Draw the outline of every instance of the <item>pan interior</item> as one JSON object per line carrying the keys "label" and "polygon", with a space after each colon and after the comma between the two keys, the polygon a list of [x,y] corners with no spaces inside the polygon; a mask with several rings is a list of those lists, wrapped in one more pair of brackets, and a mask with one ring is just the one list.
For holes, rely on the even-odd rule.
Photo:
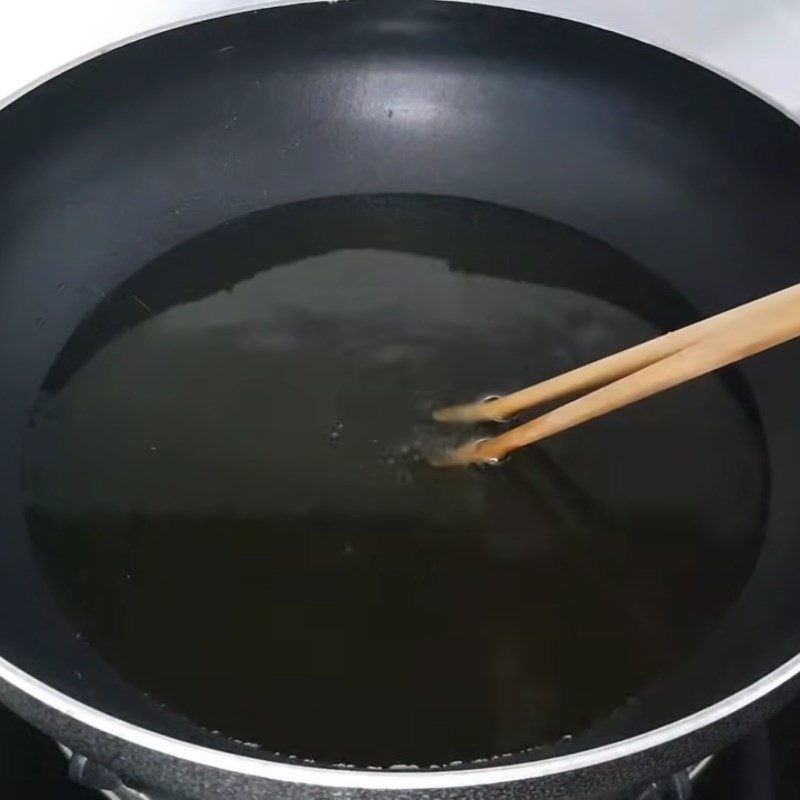
{"label": "pan interior", "polygon": [[422,195],[345,196],[280,206],[225,224],[162,255],[107,296],[73,334],[41,388],[26,435],[24,466],[28,521],[37,558],[76,629],[118,673],[168,708],[212,732],[288,757],[355,766],[448,765],[526,751],[586,732],[670,673],[717,624],[749,578],[760,544],[766,472],[759,428],[735,373],[709,376],[554,438],[492,469],[437,471],[424,462],[425,449],[483,431],[448,430],[429,422],[433,407],[529,384],[693,320],[692,308],[668,286],[622,253],[576,230],[525,212],[470,200]]}

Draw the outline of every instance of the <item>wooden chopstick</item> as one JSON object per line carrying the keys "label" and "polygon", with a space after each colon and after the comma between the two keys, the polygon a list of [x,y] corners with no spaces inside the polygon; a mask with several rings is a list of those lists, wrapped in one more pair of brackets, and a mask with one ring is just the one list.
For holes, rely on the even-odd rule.
{"label": "wooden chopstick", "polygon": [[[728,312],[724,323],[707,326],[699,340],[691,340],[685,347],[586,395],[496,437],[467,444],[432,460],[438,466],[498,461],[514,450],[530,444],[775,346],[800,335],[800,284]],[[719,320],[719,316],[706,321]]]}
{"label": "wooden chopstick", "polygon": [[434,411],[433,416],[436,421],[466,423],[507,419],[521,411],[558,398],[601,386],[638,370],[680,350],[734,321],[742,322],[751,314],[765,309],[778,307],[785,301],[800,297],[800,283],[669,333],[536,384],[492,400],[448,407]]}

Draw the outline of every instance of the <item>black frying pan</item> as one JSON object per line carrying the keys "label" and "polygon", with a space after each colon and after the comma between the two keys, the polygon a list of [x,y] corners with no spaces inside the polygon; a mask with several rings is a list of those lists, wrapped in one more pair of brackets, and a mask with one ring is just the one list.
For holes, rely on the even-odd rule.
{"label": "black frying pan", "polygon": [[564,21],[480,5],[431,2],[365,2],[278,7],[193,25],[117,49],[53,79],[0,112],[0,513],[3,524],[0,569],[0,695],[7,704],[72,748],[139,786],[169,787],[187,797],[362,796],[389,789],[394,796],[581,796],[627,784],[693,762],[736,736],[783,701],[800,666],[800,594],[795,586],[800,557],[800,510],[795,483],[800,466],[798,345],[792,343],[743,366],[743,386],[766,439],[770,479],[762,554],[746,590],[717,631],[671,679],[644,695],[634,709],[600,722],[586,735],[524,757],[508,757],[488,766],[409,772],[351,771],[301,766],[215,737],[174,716],[129,686],[75,636],[42,580],[30,550],[21,503],[19,453],[32,399],[73,332],[111,290],[165,252],[205,231],[265,208],[337,195],[422,195],[464,197],[527,211],[570,225],[632,256],[685,299],[696,315],[708,314],[796,282],[800,249],[800,133],[788,118],[740,88],[686,61],[622,37]]}

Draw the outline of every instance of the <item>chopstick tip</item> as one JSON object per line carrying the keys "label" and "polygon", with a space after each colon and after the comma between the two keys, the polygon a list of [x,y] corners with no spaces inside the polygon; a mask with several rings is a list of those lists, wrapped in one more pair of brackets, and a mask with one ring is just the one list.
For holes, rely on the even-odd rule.
{"label": "chopstick tip", "polygon": [[427,458],[430,465],[436,467],[450,467],[467,466],[474,463],[485,464],[494,464],[499,463],[500,459],[493,456],[486,456],[481,451],[483,446],[492,440],[484,438],[472,441],[455,448],[440,450],[434,453],[430,453]]}
{"label": "chopstick tip", "polygon": [[468,404],[464,405],[455,405],[434,410],[432,414],[434,420],[438,422],[451,423],[469,423],[486,420],[487,418],[485,411],[481,411],[481,406],[474,404]]}

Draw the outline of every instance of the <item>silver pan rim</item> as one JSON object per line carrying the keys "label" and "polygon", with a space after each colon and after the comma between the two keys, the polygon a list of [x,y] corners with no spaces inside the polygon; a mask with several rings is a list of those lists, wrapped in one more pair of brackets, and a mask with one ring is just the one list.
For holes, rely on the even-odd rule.
{"label": "silver pan rim", "polygon": [[[538,779],[593,767],[627,758],[665,745],[710,726],[744,709],[778,689],[800,673],[799,653],[753,683],[719,701],[696,712],[639,735],[575,753],[530,762],[452,769],[402,771],[388,770],[335,769],[304,764],[281,762],[232,753],[194,744],[154,732],[106,713],[53,688],[0,656],[0,680],[53,710],[97,731],[162,755],[222,771],[280,782],[328,787],[334,789],[398,790],[449,789]],[[163,32],[206,20],[267,8],[338,0],[261,0],[257,2],[184,19],[130,36],[90,52],[47,73],[0,101],[0,110],[52,78],[105,53]],[[719,75],[749,92],[794,121],[791,112],[775,100],[746,82],[692,56],[670,47],[669,52]],[[551,13],[538,10],[531,0],[437,0],[441,2],[473,3],[555,16]],[[563,15],[567,19],[594,27],[605,27],[572,15]],[[636,39],[663,50],[668,48],[643,39]],[[633,38],[622,32],[607,28],[620,35]]]}

